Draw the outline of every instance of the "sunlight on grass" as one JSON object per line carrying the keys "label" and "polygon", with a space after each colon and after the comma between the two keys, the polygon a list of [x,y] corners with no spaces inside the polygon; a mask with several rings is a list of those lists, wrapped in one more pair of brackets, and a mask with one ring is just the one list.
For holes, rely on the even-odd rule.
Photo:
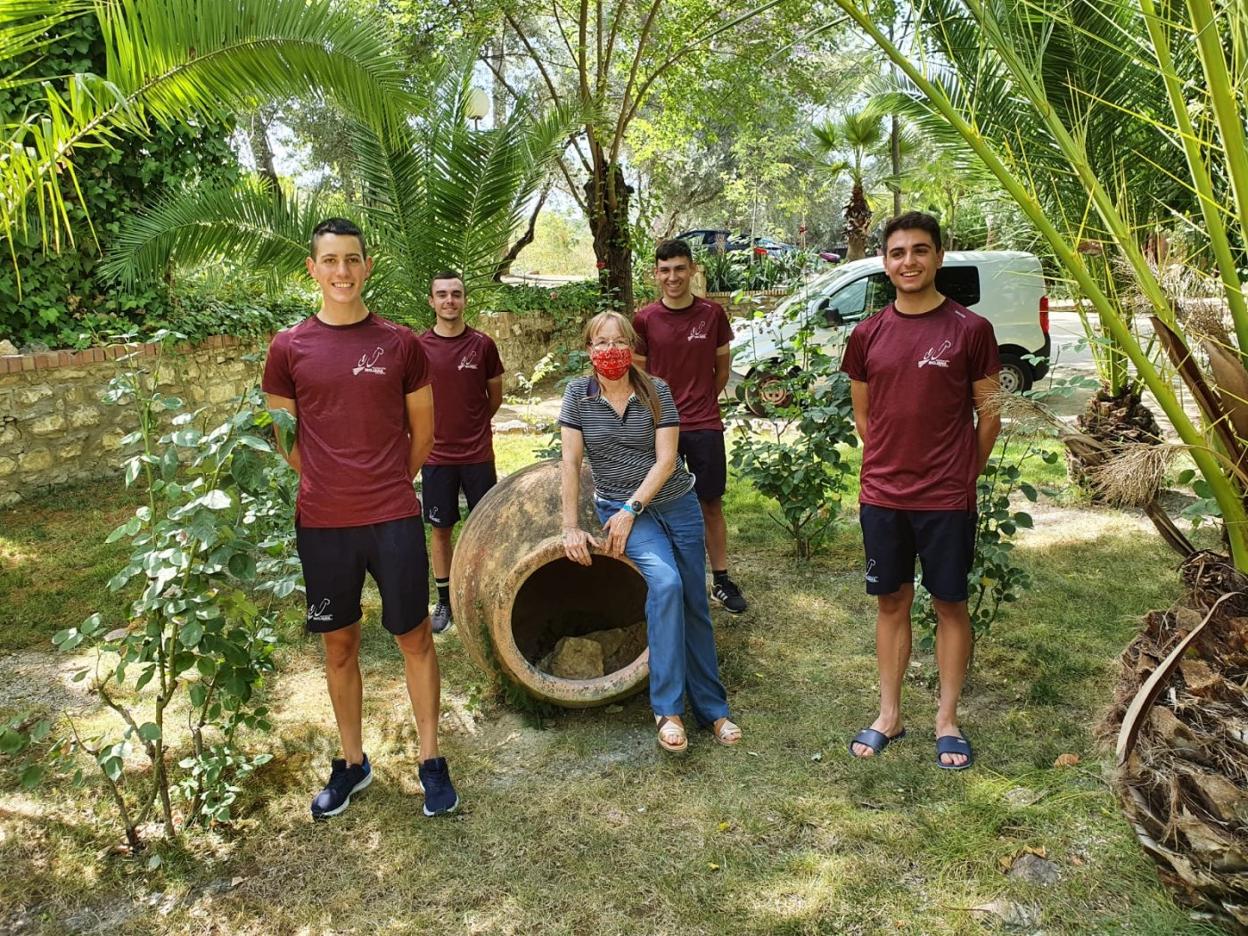
{"label": "sunlight on grass", "polygon": [[[113,840],[109,803],[91,773],[86,786],[47,785],[35,800],[14,790],[15,775],[0,771],[0,906],[33,907],[54,933],[70,919],[111,919],[116,930],[198,935],[208,919],[220,934],[335,931],[367,906],[373,932],[737,934],[870,932],[975,933],[984,927],[972,908],[1001,897],[1032,908],[1047,932],[1202,933],[1167,897],[1103,781],[1106,754],[1092,735],[1117,679],[1117,656],[1149,608],[1168,606],[1178,592],[1173,559],[1142,519],[1115,511],[1039,505],[1017,551],[1036,583],[978,645],[965,696],[964,726],[978,753],[974,771],[938,772],[934,761],[935,666],[930,656],[917,656],[904,682],[909,734],[875,763],[854,762],[844,750],[850,735],[874,715],[874,606],[860,588],[861,543],[852,513],[837,523],[819,556],[799,563],[758,494],[734,479],[726,496],[733,569],[754,606],[740,618],[715,612],[723,676],[746,737],[741,749],[721,749],[696,729],[684,759],[660,756],[644,695],[603,710],[522,713],[508,708],[464,655],[454,630],[437,639],[443,679],[442,745],[466,804],[462,816],[437,823],[419,817],[417,745],[395,642],[379,627],[376,590],[367,590],[361,662],[365,688],[364,738],[377,778],[346,814],[327,824],[311,824],[306,811],[337,747],[318,643],[291,631],[268,695],[274,732],[252,742],[276,755],[242,796],[236,829],[193,832],[182,845],[154,845],[164,862],[155,870],[108,856],[101,846]],[[6,530],[6,543],[55,542],[63,561],[50,570],[43,556],[26,566],[42,616],[25,631],[26,646],[45,647],[52,630],[78,621],[78,608],[54,603],[52,588],[99,597],[96,581],[122,558],[90,550],[129,509],[116,487],[102,486],[58,509],[44,502]],[[1041,850],[1060,867],[1057,884],[1041,889],[1005,875],[1007,863],[1024,850]],[[500,474],[525,464],[547,438],[529,433],[496,439]],[[1070,751],[1082,759],[1074,768],[1054,768],[1056,756]],[[0,602],[23,607],[8,578]],[[219,880],[231,885],[208,897],[204,888]]]}

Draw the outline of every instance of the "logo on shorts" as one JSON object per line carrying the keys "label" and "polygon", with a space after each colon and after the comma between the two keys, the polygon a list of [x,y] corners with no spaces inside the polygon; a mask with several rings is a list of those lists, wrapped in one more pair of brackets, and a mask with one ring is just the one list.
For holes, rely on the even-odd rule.
{"label": "logo on shorts", "polygon": [[687,337],[687,341],[700,340],[705,340],[709,338],[709,322],[703,321],[695,324],[690,331]]}
{"label": "logo on shorts", "polygon": [[309,605],[308,609],[307,618],[308,622],[333,622],[333,613],[327,613],[327,609],[330,604],[330,598],[325,598],[319,604],[313,605]]}
{"label": "logo on shorts", "polygon": [[427,517],[430,522],[434,523],[441,522],[437,505],[434,505],[427,508]]}
{"label": "logo on shorts", "polygon": [[942,344],[939,349],[931,348],[925,353],[923,357],[918,363],[919,368],[929,365],[945,368],[949,367],[949,361],[942,357],[952,346],[951,341],[945,340]]}
{"label": "logo on shorts", "polygon": [[377,366],[377,362],[384,353],[384,349],[378,346],[371,354],[367,353],[363,354],[359,360],[358,364],[353,370],[353,375],[358,375],[362,372],[381,375],[385,375],[385,368]]}
{"label": "logo on shorts", "polygon": [[479,369],[480,359],[480,352],[476,350],[472,350],[467,352],[457,365],[457,370],[470,369]]}
{"label": "logo on shorts", "polygon": [[877,575],[873,575],[872,571],[876,565],[876,560],[870,559],[867,564],[865,574],[865,581],[872,583],[878,583],[879,579]]}

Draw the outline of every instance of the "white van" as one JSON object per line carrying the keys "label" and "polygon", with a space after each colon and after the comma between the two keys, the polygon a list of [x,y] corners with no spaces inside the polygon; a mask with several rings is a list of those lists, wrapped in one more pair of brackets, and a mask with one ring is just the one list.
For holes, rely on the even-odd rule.
{"label": "white van", "polygon": [[[936,279],[937,290],[992,322],[1002,363],[1001,385],[1012,392],[1026,391],[1047,373],[1050,350],[1048,300],[1041,263],[1035,255],[1018,251],[947,252]],[[852,326],[891,303],[896,292],[884,271],[882,256],[845,263],[805,284],[764,318],[733,322],[735,335],[731,345],[733,376],[740,380],[760,369],[764,377],[758,388],[763,402],[783,404],[785,392],[780,383],[769,391],[766,376],[773,374],[781,351],[807,323],[815,322],[815,341],[838,360]],[[1027,360],[1027,355],[1045,359],[1039,363]]]}

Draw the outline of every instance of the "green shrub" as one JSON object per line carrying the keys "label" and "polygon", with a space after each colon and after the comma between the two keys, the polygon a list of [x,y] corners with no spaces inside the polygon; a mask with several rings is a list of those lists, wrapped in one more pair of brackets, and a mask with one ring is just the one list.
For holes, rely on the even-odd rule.
{"label": "green shrub", "polygon": [[[0,236],[0,334],[19,346],[82,347],[90,342],[81,336],[98,330],[104,321],[111,332],[154,332],[158,328],[143,325],[145,317],[168,315],[171,301],[167,284],[158,283],[124,291],[103,282],[96,272],[102,244],[105,248],[124,220],[141,205],[168,191],[206,178],[229,183],[238,173],[237,160],[227,140],[232,128],[221,124],[172,123],[167,126],[153,125],[147,135],[125,134],[112,138],[110,145],[77,150],[74,157],[81,194],[66,193],[67,229],[73,232],[74,242],[43,246],[33,224],[27,232],[16,231],[12,242]],[[79,17],[68,33],[57,37],[37,53],[8,63],[10,75],[32,64],[37,54],[40,74],[104,73],[104,50],[95,17]],[[42,85],[17,81],[0,88],[0,121],[14,120],[41,105]]]}
{"label": "green shrub", "polygon": [[600,295],[597,282],[593,280],[586,280],[550,287],[530,285],[505,286],[491,292],[482,299],[478,312],[524,314],[542,314],[554,316],[559,326],[582,323],[597,310],[600,303]]}

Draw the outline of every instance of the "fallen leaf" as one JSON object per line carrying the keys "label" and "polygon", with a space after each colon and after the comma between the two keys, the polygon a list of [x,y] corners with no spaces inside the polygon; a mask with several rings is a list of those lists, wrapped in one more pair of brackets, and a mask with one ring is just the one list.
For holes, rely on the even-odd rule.
{"label": "fallen leaf", "polygon": [[708,863],[708,869],[713,872],[720,870],[720,865],[715,863]]}
{"label": "fallen leaf", "polygon": [[1053,765],[1055,769],[1075,766],[1080,762],[1080,757],[1072,753],[1063,753],[1057,757]]}
{"label": "fallen leaf", "polygon": [[731,822],[723,821],[718,824],[717,829],[720,832],[725,832],[731,829]]}
{"label": "fallen leaf", "polygon": [[813,762],[820,762],[822,759],[822,752],[817,752],[810,757]]}

